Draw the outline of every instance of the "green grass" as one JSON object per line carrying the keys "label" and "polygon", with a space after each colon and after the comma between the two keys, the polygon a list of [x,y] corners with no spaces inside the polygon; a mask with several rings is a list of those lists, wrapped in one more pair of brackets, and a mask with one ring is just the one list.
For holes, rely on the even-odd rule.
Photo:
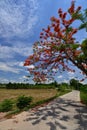
{"label": "green grass", "polygon": [[[44,100],[40,99],[38,101],[34,102],[31,103],[30,106],[24,109],[26,111],[30,109],[31,108],[37,107],[38,106],[42,106],[46,103],[48,103],[54,99],[59,97],[60,96],[65,94],[71,92],[71,90],[65,90],[61,91],[58,91],[55,95],[50,97],[51,98],[42,99]],[[6,118],[11,118],[13,114],[14,115],[17,114],[21,112],[20,110],[16,108],[17,109],[15,109],[12,111],[8,113],[7,112]]]}
{"label": "green grass", "polygon": [[80,90],[80,95],[81,101],[82,103],[87,105],[87,92],[81,91]]}
{"label": "green grass", "polygon": [[80,95],[81,101],[82,103],[87,105],[87,86],[85,85],[83,86],[81,86],[80,91]]}
{"label": "green grass", "polygon": [[7,99],[11,99],[14,103],[13,102],[13,107],[12,111],[11,111],[8,113],[7,113],[6,117],[9,118],[13,115],[21,112],[16,106],[17,98],[21,95],[29,96],[33,97],[33,101],[32,102],[29,106],[30,107],[28,107],[23,110],[29,110],[27,109],[33,108],[37,106],[41,105],[45,103],[47,103],[52,100],[55,99],[55,98],[65,94],[71,91],[72,90],[65,89],[67,90],[64,90],[60,89],[62,90],[52,89],[19,89],[15,90],[11,89],[0,89],[0,104],[3,100]]}
{"label": "green grass", "polygon": [[30,107],[31,108],[35,107],[36,106],[41,105],[41,104],[49,102],[56,98],[69,92],[72,92],[70,90],[67,90],[63,91],[58,91],[58,93],[54,96],[51,97],[47,99],[41,100],[37,102],[31,104]]}
{"label": "green grass", "polygon": [[55,96],[57,94],[57,90],[55,89],[0,89],[0,102],[1,102],[5,99],[9,99],[16,100],[18,96],[24,95],[27,96],[32,96],[33,98],[33,102],[35,102],[49,98]]}

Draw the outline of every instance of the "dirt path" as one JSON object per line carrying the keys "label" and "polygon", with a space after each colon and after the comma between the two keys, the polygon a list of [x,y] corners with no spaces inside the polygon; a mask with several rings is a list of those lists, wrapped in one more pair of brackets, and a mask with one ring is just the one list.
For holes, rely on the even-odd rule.
{"label": "dirt path", "polygon": [[28,112],[24,112],[14,117],[12,118],[14,119],[10,119],[0,122],[0,130],[87,130],[87,107],[86,107],[80,103],[79,91],[73,91],[65,95],[58,98],[51,102],[47,105],[43,107],[41,107],[36,110],[29,110]]}

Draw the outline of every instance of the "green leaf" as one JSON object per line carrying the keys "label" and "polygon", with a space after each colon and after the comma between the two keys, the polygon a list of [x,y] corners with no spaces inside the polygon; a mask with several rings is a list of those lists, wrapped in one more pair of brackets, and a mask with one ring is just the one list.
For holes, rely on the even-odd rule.
{"label": "green leaf", "polygon": [[71,48],[74,50],[76,50],[79,46],[79,44],[71,44]]}
{"label": "green leaf", "polygon": [[87,24],[87,22],[82,24],[79,26],[79,29],[83,29],[86,28]]}
{"label": "green leaf", "polygon": [[73,19],[82,19],[82,14],[81,14],[77,12],[75,13],[73,13],[72,16]]}
{"label": "green leaf", "polygon": [[70,27],[66,29],[66,33],[70,33],[68,32],[72,31],[72,27]]}

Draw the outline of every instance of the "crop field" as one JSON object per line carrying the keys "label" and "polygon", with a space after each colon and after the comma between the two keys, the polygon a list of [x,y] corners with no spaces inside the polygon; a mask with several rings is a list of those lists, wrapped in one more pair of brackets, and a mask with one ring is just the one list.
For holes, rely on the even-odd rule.
{"label": "crop field", "polygon": [[36,102],[42,100],[47,99],[56,95],[57,94],[57,90],[53,89],[14,89],[16,90],[12,89],[0,89],[0,102],[1,102],[5,99],[14,99],[14,100],[19,96],[23,95],[28,96],[32,96],[33,98],[33,102]]}

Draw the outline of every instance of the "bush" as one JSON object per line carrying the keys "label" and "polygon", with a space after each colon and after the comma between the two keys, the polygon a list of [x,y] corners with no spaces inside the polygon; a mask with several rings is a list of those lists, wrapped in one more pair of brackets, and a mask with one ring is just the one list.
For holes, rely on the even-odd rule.
{"label": "bush", "polygon": [[85,85],[84,85],[80,87],[80,92],[81,102],[87,105],[87,86]]}
{"label": "bush", "polygon": [[3,112],[7,112],[12,110],[13,106],[13,102],[9,99],[5,99],[0,105],[0,111]]}
{"label": "bush", "polygon": [[82,91],[80,92],[81,102],[87,105],[87,93]]}
{"label": "bush", "polygon": [[23,95],[21,96],[19,96],[17,100],[16,106],[20,109],[24,109],[25,107],[29,106],[32,101],[32,97],[27,97]]}

